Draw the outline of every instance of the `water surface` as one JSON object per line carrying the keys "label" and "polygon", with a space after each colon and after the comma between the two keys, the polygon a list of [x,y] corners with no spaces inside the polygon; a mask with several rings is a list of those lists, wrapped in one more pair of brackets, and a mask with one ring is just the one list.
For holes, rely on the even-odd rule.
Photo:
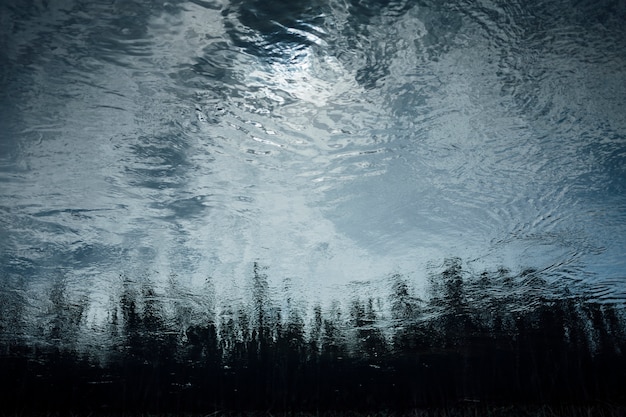
{"label": "water surface", "polygon": [[554,288],[585,294],[600,303],[623,303],[626,298],[626,107],[626,9],[623,2],[528,1],[523,2],[335,1],[101,1],[55,0],[44,2],[4,1],[0,7],[0,270],[4,316],[3,337],[46,338],[45,323],[51,321],[50,294],[60,290],[65,303],[80,305],[80,337],[88,346],[109,340],[105,331],[126,282],[149,283],[171,318],[180,303],[193,311],[180,326],[184,328],[237,305],[248,305],[257,268],[263,269],[271,296],[284,310],[295,303],[308,324],[318,303],[328,314],[355,297],[381,296],[380,315],[391,318],[387,300],[397,273],[406,279],[411,290],[427,298],[428,277],[445,269],[450,259],[459,259],[466,277],[502,270],[517,278],[532,269]]}

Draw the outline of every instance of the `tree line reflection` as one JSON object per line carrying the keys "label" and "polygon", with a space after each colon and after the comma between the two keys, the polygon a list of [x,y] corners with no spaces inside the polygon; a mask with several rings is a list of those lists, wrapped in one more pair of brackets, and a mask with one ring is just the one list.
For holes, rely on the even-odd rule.
{"label": "tree line reflection", "polygon": [[424,298],[417,297],[405,276],[398,274],[389,277],[389,294],[354,295],[347,304],[314,305],[308,314],[290,300],[273,300],[266,269],[255,262],[250,275],[250,300],[216,309],[216,301],[206,296],[190,306],[182,295],[161,296],[147,280],[137,283],[125,277],[119,299],[112,300],[106,327],[108,345],[86,345],[78,343],[81,334],[89,331],[84,321],[87,300],[69,300],[62,280],[52,286],[42,341],[16,334],[16,323],[29,323],[12,292],[2,292],[0,371],[3,386],[0,395],[6,409],[117,411],[124,410],[158,411],[255,410],[344,410],[401,409],[468,402],[499,403],[559,403],[626,402],[621,382],[626,378],[624,308],[618,304],[601,304],[583,295],[555,289],[540,272],[528,270],[516,275],[504,269],[473,275],[463,270],[460,259],[447,259],[441,272],[431,274]]}

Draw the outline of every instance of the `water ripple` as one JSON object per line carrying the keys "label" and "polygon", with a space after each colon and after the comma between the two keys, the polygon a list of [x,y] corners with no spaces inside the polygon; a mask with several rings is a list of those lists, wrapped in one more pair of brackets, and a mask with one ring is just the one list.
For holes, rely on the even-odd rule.
{"label": "water ripple", "polygon": [[157,287],[175,272],[186,295],[210,279],[216,293],[229,300],[242,300],[255,262],[267,263],[270,288],[279,288],[286,278],[308,312],[314,299],[329,304],[354,290],[362,300],[380,290],[389,274],[400,273],[419,289],[427,281],[429,264],[460,256],[474,271],[506,269],[521,282],[517,288],[493,285],[498,297],[517,297],[532,305],[546,289],[532,279],[588,294],[599,303],[623,300],[626,152],[624,7],[618,2],[585,2],[395,1],[373,2],[323,0],[290,2],[252,1],[90,2],[68,1],[0,4],[0,122],[4,128],[0,142],[1,258],[9,270],[47,277],[34,281],[41,292],[55,263],[94,291],[93,322],[103,321],[108,302],[107,285],[115,287],[120,273],[153,275]]}

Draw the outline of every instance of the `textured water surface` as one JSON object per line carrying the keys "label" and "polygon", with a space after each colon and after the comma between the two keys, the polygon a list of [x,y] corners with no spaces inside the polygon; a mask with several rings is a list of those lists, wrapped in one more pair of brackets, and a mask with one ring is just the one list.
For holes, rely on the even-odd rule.
{"label": "textured water surface", "polygon": [[[624,2],[530,1],[238,1],[4,1],[0,6],[0,258],[1,340],[43,342],[61,339],[89,350],[116,343],[108,329],[128,319],[128,294],[143,294],[137,310],[158,299],[167,328],[185,340],[189,326],[235,317],[237,309],[255,315],[254,305],[272,305],[272,311],[296,311],[308,335],[315,333],[316,311],[343,324],[358,299],[377,315],[384,336],[391,338],[391,324],[401,319],[387,296],[397,294],[399,278],[419,300],[435,299],[432,277],[456,267],[463,279],[476,283],[483,272],[495,279],[482,295],[498,300],[515,298],[513,311],[528,309],[544,297],[581,296],[593,303],[623,304],[626,299],[626,13]],[[481,295],[473,294],[468,302],[477,304]],[[419,320],[438,315],[436,308]]]}

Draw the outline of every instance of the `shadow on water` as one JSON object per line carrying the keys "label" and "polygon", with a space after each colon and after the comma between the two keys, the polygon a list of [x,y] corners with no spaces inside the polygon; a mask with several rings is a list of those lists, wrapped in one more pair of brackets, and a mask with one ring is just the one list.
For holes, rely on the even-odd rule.
{"label": "shadow on water", "polygon": [[[597,303],[581,294],[567,294],[549,284],[539,272],[530,270],[514,275],[503,269],[473,275],[463,269],[460,259],[452,258],[431,274],[425,297],[418,297],[404,276],[397,274],[387,277],[389,293],[363,298],[355,295],[347,305],[313,306],[311,312],[273,298],[268,281],[269,270],[256,262],[249,274],[250,298],[231,305],[216,305],[210,296],[196,295],[207,302],[186,306],[173,285],[163,293],[154,287],[147,276],[136,279],[122,277],[119,298],[112,300],[105,329],[110,347],[80,344],[78,334],[93,331],[84,324],[86,301],[69,299],[61,276],[52,288],[46,320],[25,317],[18,282],[1,293],[0,312],[2,402],[4,410],[117,412],[121,411],[168,412],[222,410],[243,411],[408,410],[418,407],[442,407],[469,404],[592,404],[603,402],[622,404],[626,401],[621,383],[626,375],[626,341],[625,312],[622,305]],[[39,327],[37,340],[21,337],[18,328]],[[193,323],[192,316],[204,318]]]}

